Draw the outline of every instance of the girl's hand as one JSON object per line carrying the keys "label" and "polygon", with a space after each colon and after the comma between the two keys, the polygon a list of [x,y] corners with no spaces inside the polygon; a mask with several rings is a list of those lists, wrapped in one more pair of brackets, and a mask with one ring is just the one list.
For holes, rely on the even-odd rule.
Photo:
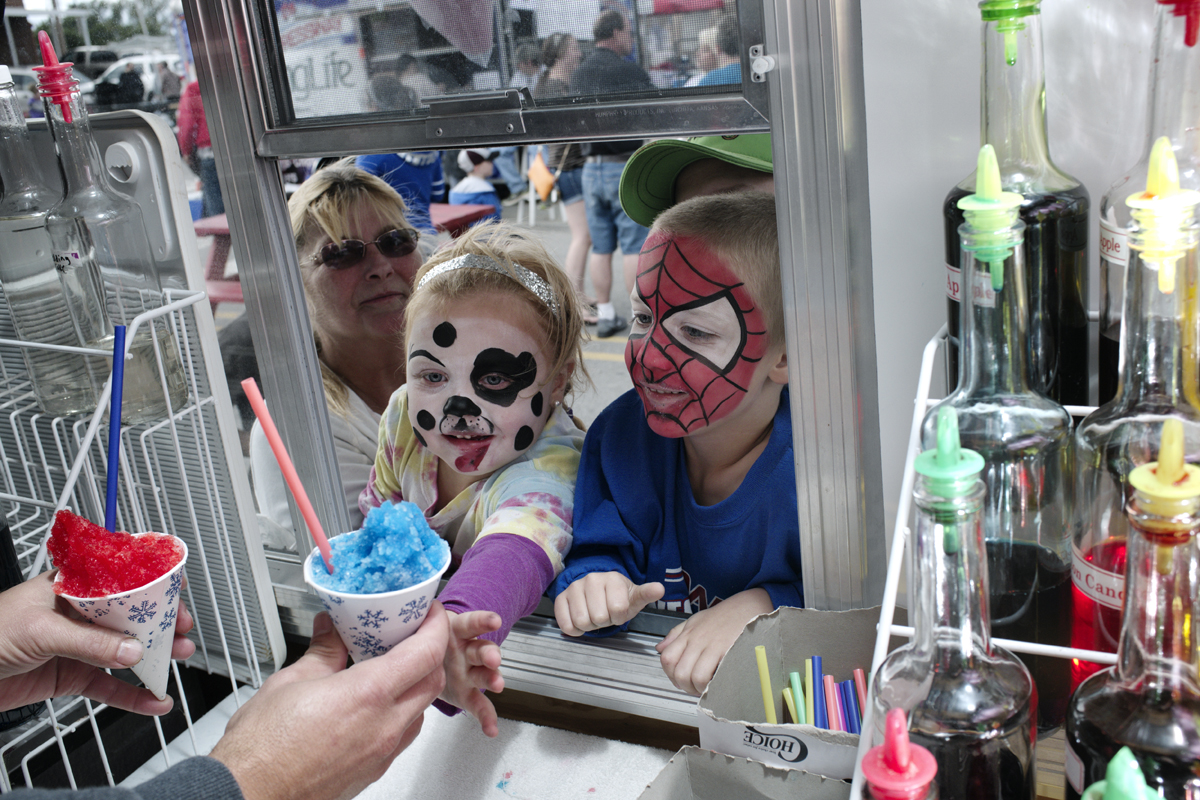
{"label": "girl's hand", "polygon": [[493,738],[498,735],[498,717],[494,706],[482,691],[501,692],[505,685],[500,671],[501,655],[499,645],[476,637],[501,628],[501,617],[493,611],[474,611],[463,614],[447,612],[450,622],[450,636],[444,661],[446,685],[439,698],[473,715],[480,723],[483,733]]}
{"label": "girl's hand", "polygon": [[636,616],[645,606],[662,598],[665,590],[662,584],[655,582],[639,585],[635,584],[620,571],[590,573],[572,583],[555,600],[555,618],[563,633],[569,636],[579,636],[586,632],[624,623]]}
{"label": "girl's hand", "polygon": [[748,622],[755,617],[773,611],[773,603],[765,590],[757,588],[741,592],[705,610],[696,613],[670,631],[663,641],[656,645],[664,671],[675,686],[688,694],[699,696],[711,680],[720,661]]}

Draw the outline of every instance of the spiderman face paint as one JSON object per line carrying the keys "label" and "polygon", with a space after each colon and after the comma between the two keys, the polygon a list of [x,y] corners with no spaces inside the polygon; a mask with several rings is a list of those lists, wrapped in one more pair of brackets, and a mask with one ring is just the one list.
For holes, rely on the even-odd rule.
{"label": "spiderman face paint", "polygon": [[641,250],[635,291],[632,297],[632,324],[625,355],[626,365],[644,406],[648,424],[658,434],[669,437],[683,437],[728,416],[742,402],[770,343],[763,317],[741,280],[700,241],[653,232]]}
{"label": "spiderman face paint", "polygon": [[546,360],[541,351],[542,337],[533,335],[539,330],[531,314],[513,313],[511,307],[504,313],[483,311],[458,314],[431,314],[415,321],[409,342],[408,385],[409,419],[420,442],[457,473],[483,478],[516,458],[532,445],[546,424],[553,403],[546,402]]}

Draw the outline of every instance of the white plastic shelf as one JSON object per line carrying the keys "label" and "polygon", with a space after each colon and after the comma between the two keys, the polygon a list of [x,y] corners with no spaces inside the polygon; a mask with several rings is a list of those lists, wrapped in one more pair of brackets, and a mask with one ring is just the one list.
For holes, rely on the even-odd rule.
{"label": "white plastic shelf", "polygon": [[[851,790],[851,800],[861,800],[863,793],[861,763],[868,750],[874,745],[873,691],[876,672],[889,652],[887,643],[892,635],[912,638],[914,628],[893,624],[901,572],[911,532],[908,524],[915,481],[914,462],[920,451],[920,432],[922,423],[928,410],[941,401],[928,397],[938,350],[947,339],[947,325],[942,325],[924,348],[897,511],[890,550],[885,586],[871,667],[868,677],[868,703],[863,715],[862,728],[864,734],[860,738]],[[1023,641],[993,638],[992,642],[1013,652],[1083,660],[1109,665],[1117,663],[1113,653],[1051,646]],[[1086,406],[1065,406],[1072,416],[1085,416],[1096,409]],[[1094,320],[1097,315],[1093,311],[1090,315]]]}

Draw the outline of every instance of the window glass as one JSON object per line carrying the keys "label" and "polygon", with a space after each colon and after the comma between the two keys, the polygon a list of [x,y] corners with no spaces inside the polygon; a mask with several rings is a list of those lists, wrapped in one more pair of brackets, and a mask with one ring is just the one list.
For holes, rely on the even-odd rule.
{"label": "window glass", "polygon": [[281,105],[292,109],[283,115],[294,120],[374,113],[425,115],[429,97],[527,87],[539,106],[610,100],[741,93],[743,53],[736,5],[730,0],[442,0],[361,2],[357,0],[274,0],[274,23],[283,69],[277,70]]}

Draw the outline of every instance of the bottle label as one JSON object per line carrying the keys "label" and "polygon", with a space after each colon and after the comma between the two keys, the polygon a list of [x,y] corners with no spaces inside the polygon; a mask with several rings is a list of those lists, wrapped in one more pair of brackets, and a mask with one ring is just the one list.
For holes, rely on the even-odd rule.
{"label": "bottle label", "polygon": [[1069,741],[1065,742],[1064,765],[1064,772],[1068,781],[1073,789],[1076,793],[1082,795],[1084,788],[1084,778],[1082,761],[1074,751]]}
{"label": "bottle label", "polygon": [[82,260],[79,252],[75,251],[53,251],[52,256],[55,269],[61,274],[71,271],[80,266]]}
{"label": "bottle label", "polygon": [[1100,256],[1113,264],[1123,267],[1127,266],[1129,256],[1127,231],[1100,219]]}
{"label": "bottle label", "polygon": [[977,270],[973,274],[972,298],[975,306],[991,308],[994,308],[996,304],[996,293],[992,286],[991,275]]}
{"label": "bottle label", "polygon": [[1124,576],[1100,568],[1086,558],[1079,548],[1073,545],[1072,574],[1073,583],[1083,594],[1098,604],[1108,608],[1120,611],[1123,607],[1124,593]]}
{"label": "bottle label", "polygon": [[946,293],[948,298],[957,302],[961,302],[962,298],[961,293],[961,270],[946,263],[947,276],[946,285]]}

